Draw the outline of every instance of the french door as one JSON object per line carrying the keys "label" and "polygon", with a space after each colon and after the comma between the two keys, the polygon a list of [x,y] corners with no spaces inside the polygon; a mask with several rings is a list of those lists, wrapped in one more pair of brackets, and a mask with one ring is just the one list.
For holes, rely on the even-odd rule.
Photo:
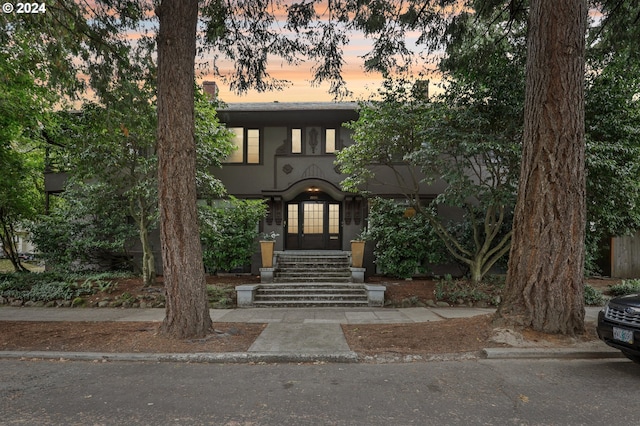
{"label": "french door", "polygon": [[337,250],[341,249],[340,233],[340,203],[323,200],[308,200],[310,201],[291,202],[287,206],[286,249],[311,250]]}

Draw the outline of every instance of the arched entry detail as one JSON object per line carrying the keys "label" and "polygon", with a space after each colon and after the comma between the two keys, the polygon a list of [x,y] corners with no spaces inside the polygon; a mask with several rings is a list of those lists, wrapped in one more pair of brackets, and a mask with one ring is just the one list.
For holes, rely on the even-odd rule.
{"label": "arched entry detail", "polygon": [[[328,195],[336,201],[342,201],[345,197],[345,193],[338,188],[334,184],[323,179],[313,178],[301,180],[293,184],[283,191],[273,192],[273,194],[281,196],[284,201],[290,201],[302,194],[309,192],[314,189],[316,189]],[[271,192],[268,193],[263,191],[267,195],[271,195]]]}
{"label": "arched entry detail", "polygon": [[311,187],[306,191],[301,193],[296,197],[286,203],[285,246],[285,250],[340,250],[342,246],[342,203],[336,200],[316,187]]}

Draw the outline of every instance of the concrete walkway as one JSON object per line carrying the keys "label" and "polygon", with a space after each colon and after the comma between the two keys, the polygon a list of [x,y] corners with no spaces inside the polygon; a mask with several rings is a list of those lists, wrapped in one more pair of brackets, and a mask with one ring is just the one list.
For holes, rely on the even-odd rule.
{"label": "concrete walkway", "polygon": [[[312,361],[357,362],[359,357],[349,349],[340,324],[383,324],[418,323],[491,314],[494,309],[457,308],[406,308],[402,309],[382,308],[250,308],[209,311],[213,322],[267,323],[268,325],[246,353],[208,354],[113,354],[0,351],[0,358],[100,359],[138,361],[259,362],[301,362]],[[130,322],[145,321],[163,321],[165,309],[55,308],[36,308],[2,307],[0,311],[0,321],[125,321]],[[486,356],[495,358],[524,357],[540,358],[549,357],[573,357],[586,358],[619,357],[620,353],[597,341],[598,344],[558,351],[536,348],[532,350],[520,348],[484,351]],[[600,308],[586,308],[586,321],[594,321]]]}
{"label": "concrete walkway", "polygon": [[[465,318],[494,313],[496,309],[470,308],[457,307],[453,308],[365,308],[254,308],[232,309],[211,309],[210,314],[213,322],[274,323],[294,323],[373,324],[417,323],[459,318]],[[0,308],[0,321],[126,321],[130,322],[145,321],[162,321],[165,314],[164,308],[156,309],[91,308],[30,308],[4,306]],[[600,307],[587,307],[585,311],[585,321],[596,321]]]}

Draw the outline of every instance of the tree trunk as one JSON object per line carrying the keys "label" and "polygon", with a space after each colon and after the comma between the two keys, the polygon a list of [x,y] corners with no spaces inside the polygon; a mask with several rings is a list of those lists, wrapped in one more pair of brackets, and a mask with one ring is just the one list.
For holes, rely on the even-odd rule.
{"label": "tree trunk", "polygon": [[170,337],[179,338],[201,337],[207,334],[212,326],[206,295],[206,286],[197,218],[195,169],[196,165],[196,155],[194,133],[194,66],[196,45],[195,36],[198,12],[198,0],[163,0],[157,9],[159,20],[158,49],[158,90],[157,94],[158,116],[158,173],[160,224],[164,278],[167,295],[166,306],[166,316],[162,326],[162,332]]}
{"label": "tree trunk", "polygon": [[483,266],[482,261],[477,259],[473,259],[469,264],[469,278],[473,284],[479,284],[482,280],[484,276],[483,272],[482,274]]}
{"label": "tree trunk", "polygon": [[156,278],[155,259],[149,237],[149,226],[147,218],[145,214],[146,210],[143,206],[143,202],[139,201],[140,208],[139,227],[140,238],[143,255],[142,261],[143,285],[146,287],[152,286],[155,282]]}
{"label": "tree trunk", "polygon": [[15,233],[12,225],[2,220],[0,222],[1,226],[0,233],[0,242],[2,242],[2,250],[10,261],[11,262],[15,272],[30,272],[27,268],[22,265],[19,255],[17,252],[15,244]]}
{"label": "tree trunk", "polygon": [[583,290],[584,280],[585,180],[584,99],[583,94],[585,38],[587,8],[585,0],[532,0],[529,19],[527,71],[522,163],[521,168],[505,294],[496,316],[497,323],[529,327],[547,333],[575,334],[584,332],[584,309]]}

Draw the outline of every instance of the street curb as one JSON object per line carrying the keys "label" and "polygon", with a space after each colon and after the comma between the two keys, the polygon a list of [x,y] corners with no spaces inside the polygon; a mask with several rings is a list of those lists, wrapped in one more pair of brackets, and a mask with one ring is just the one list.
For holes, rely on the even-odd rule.
{"label": "street curb", "polygon": [[[172,362],[226,364],[279,363],[358,363],[362,361],[355,352],[315,353],[261,352],[194,353],[123,353],[32,351],[0,351],[0,359],[41,360],[106,362]],[[583,350],[572,348],[486,348],[481,351],[481,359],[497,360],[514,359],[607,359],[625,358],[621,352],[614,349],[590,350]],[[435,356],[429,359],[420,359],[422,361],[474,359],[468,354],[459,358],[450,354],[446,356]],[[405,359],[389,359],[383,358],[382,363],[388,363],[409,362]],[[365,357],[365,362],[381,362],[375,357]],[[412,358],[411,363],[419,360]]]}
{"label": "street curb", "polygon": [[594,359],[617,358],[625,358],[620,351],[613,349],[601,349],[597,350],[591,349],[561,348],[486,348],[482,350],[482,356],[486,359]]}
{"label": "street curb", "polygon": [[267,352],[254,352],[250,353],[242,352],[218,353],[108,353],[86,352],[59,352],[37,351],[0,351],[0,359],[19,359],[30,360],[34,359],[51,360],[65,360],[103,362],[113,361],[130,362],[175,362],[198,363],[298,363],[323,362],[340,363],[353,363],[358,362],[358,355],[354,352],[320,353],[289,353]]}

